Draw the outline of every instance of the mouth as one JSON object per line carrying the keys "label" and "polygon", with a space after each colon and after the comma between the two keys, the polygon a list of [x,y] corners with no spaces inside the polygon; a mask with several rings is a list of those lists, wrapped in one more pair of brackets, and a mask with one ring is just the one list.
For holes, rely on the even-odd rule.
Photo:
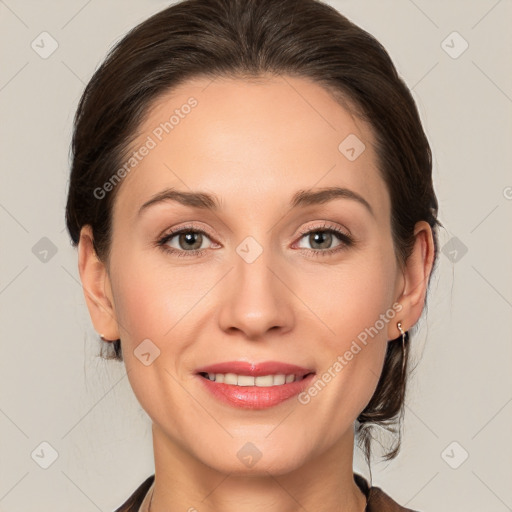
{"label": "mouth", "polygon": [[300,393],[309,385],[316,374],[314,370],[290,364],[273,361],[255,364],[239,361],[233,361],[208,366],[198,369],[197,374],[207,391],[215,398],[228,405],[250,409],[263,409],[277,405]]}
{"label": "mouth", "polygon": [[200,372],[199,375],[213,382],[222,383],[229,385],[253,387],[268,387],[282,385],[303,380],[314,372],[311,372],[301,376],[293,374],[273,374],[257,376],[234,374],[236,373],[216,373]]}

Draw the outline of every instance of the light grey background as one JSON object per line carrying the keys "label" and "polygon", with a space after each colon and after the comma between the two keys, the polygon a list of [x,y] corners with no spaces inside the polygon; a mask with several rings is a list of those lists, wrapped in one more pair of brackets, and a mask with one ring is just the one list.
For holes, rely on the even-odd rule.
{"label": "light grey background", "polygon": [[[69,164],[68,157],[72,120],[81,91],[108,50],[127,30],[170,3],[165,1],[0,0],[1,69],[0,74],[1,162],[0,214],[1,231],[0,288],[1,340],[0,379],[0,511],[110,511],[119,506],[154,469],[150,421],[132,394],[123,364],[97,358],[99,346],[87,312],[77,272],[77,257],[63,225]],[[393,462],[372,464],[373,481],[403,505],[422,511],[512,511],[512,369],[512,228],[512,58],[512,1],[342,0],[328,2],[379,39],[387,49],[417,101],[434,154],[434,177],[442,221],[440,262],[431,284],[428,308],[413,343],[418,366],[409,386],[402,453]],[[48,51],[51,41],[40,33],[47,30],[59,46],[46,60],[30,46],[34,40],[39,52]],[[356,469],[368,478],[368,471],[357,452]],[[40,466],[51,461],[52,448],[59,456],[46,470]],[[470,45],[460,56],[465,40]],[[55,246],[53,253],[44,236]]]}

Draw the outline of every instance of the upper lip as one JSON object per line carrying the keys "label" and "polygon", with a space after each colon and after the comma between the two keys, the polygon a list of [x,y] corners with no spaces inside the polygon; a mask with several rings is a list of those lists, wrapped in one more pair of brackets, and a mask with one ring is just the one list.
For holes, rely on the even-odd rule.
{"label": "upper lip", "polygon": [[310,373],[314,373],[314,370],[292,364],[276,361],[268,361],[257,363],[252,363],[244,361],[228,361],[201,367],[197,369],[197,373],[222,373],[220,374],[233,373],[239,375],[255,376],[260,376],[278,374],[283,374],[288,375],[293,374],[298,377],[302,377]]}

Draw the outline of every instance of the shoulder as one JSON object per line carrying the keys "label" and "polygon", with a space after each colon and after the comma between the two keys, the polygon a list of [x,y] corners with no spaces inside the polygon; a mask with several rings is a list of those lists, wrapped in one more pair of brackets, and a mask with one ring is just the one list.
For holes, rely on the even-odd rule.
{"label": "shoulder", "polygon": [[121,506],[113,512],[138,512],[141,505],[144,499],[154,480],[155,476],[154,474],[146,479]]}
{"label": "shoulder", "polygon": [[405,508],[400,505],[389,496],[381,489],[378,487],[370,487],[365,479],[361,476],[357,474],[354,474],[354,478],[357,484],[361,489],[367,498],[367,507],[364,512],[418,512],[411,509]]}

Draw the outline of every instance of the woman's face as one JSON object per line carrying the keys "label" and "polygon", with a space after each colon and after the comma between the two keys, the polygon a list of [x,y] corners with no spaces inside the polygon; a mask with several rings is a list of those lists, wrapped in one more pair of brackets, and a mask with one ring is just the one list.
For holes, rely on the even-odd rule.
{"label": "woman's face", "polygon": [[[184,451],[199,461],[224,472],[288,472],[343,446],[347,450],[353,439],[353,423],[373,395],[380,374],[388,340],[397,338],[396,322],[402,318],[397,303],[404,283],[392,244],[389,194],[378,171],[371,130],[336,102],[322,87],[306,79],[287,77],[253,82],[233,79],[194,79],[160,98],[143,123],[131,150],[138,152],[128,165],[114,205],[112,246],[108,284],[130,383],[137,398],[152,420],[157,441]],[[270,361],[295,365],[313,374],[295,385],[261,378],[262,385],[250,388],[208,381],[197,372],[204,367],[225,362],[261,363]],[[179,201],[164,195],[172,190],[188,194],[207,194],[216,198],[217,206],[199,200]],[[259,375],[294,373],[294,369],[264,367]],[[320,197],[315,193],[333,186],[347,191]],[[218,373],[250,374],[241,367],[230,373],[230,365]],[[166,235],[183,228],[185,232],[171,237]],[[251,470],[250,455],[258,461]]]}

